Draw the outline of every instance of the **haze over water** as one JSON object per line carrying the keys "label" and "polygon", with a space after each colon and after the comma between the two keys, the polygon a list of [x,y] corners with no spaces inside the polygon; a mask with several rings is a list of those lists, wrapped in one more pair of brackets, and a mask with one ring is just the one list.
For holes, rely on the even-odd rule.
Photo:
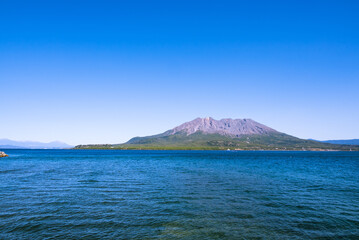
{"label": "haze over water", "polygon": [[321,238],[344,239],[359,239],[359,152],[237,152],[215,151],[143,151],[79,150],[6,150],[11,157],[0,160],[0,239],[157,239],[317,239]]}

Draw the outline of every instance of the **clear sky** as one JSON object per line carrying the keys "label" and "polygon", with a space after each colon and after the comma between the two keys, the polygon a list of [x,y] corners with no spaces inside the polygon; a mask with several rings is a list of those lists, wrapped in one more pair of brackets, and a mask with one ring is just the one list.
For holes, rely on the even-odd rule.
{"label": "clear sky", "polygon": [[156,134],[198,117],[229,118],[250,118],[283,132],[303,138],[328,139],[340,139],[359,138],[359,1],[210,1],[167,1],[89,1],[35,1],[1,0],[0,8],[0,138],[43,141],[61,140],[70,144],[105,143],[121,143],[132,137]]}

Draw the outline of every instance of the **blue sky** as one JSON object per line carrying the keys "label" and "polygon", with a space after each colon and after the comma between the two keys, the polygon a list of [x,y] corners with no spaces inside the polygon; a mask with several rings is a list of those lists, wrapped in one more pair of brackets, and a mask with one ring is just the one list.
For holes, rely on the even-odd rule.
{"label": "blue sky", "polygon": [[102,143],[121,143],[132,137],[156,134],[197,117],[232,118],[250,118],[283,132],[303,138],[330,139],[359,138],[359,3],[354,1],[136,1],[11,1],[0,1],[0,138],[45,141],[60,140],[71,144]]}

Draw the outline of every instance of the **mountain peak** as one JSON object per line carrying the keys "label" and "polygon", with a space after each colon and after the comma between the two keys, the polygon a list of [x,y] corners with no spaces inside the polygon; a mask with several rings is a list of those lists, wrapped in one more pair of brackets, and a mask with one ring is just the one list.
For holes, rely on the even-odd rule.
{"label": "mountain peak", "polygon": [[185,123],[168,131],[167,134],[172,135],[180,132],[184,132],[188,135],[190,135],[197,132],[201,132],[207,134],[216,134],[232,136],[237,137],[243,135],[268,135],[266,134],[277,132],[277,131],[264,125],[254,121],[250,119],[235,119],[227,118],[219,120],[216,120],[210,117],[203,118],[197,118],[191,121]]}

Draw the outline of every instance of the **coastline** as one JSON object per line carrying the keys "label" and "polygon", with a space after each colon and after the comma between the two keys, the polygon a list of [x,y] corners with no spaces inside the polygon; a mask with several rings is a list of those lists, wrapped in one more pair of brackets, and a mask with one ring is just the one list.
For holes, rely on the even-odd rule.
{"label": "coastline", "polygon": [[242,152],[246,151],[255,152],[261,152],[265,151],[276,152],[292,152],[290,151],[297,152],[357,152],[359,151],[358,147],[354,149],[300,149],[217,149],[195,148],[98,148],[94,147],[94,148],[90,147],[86,148],[75,148],[77,147],[70,149],[73,150],[120,150],[118,151],[125,150],[129,150],[140,151],[144,150],[153,151],[221,151]]}

